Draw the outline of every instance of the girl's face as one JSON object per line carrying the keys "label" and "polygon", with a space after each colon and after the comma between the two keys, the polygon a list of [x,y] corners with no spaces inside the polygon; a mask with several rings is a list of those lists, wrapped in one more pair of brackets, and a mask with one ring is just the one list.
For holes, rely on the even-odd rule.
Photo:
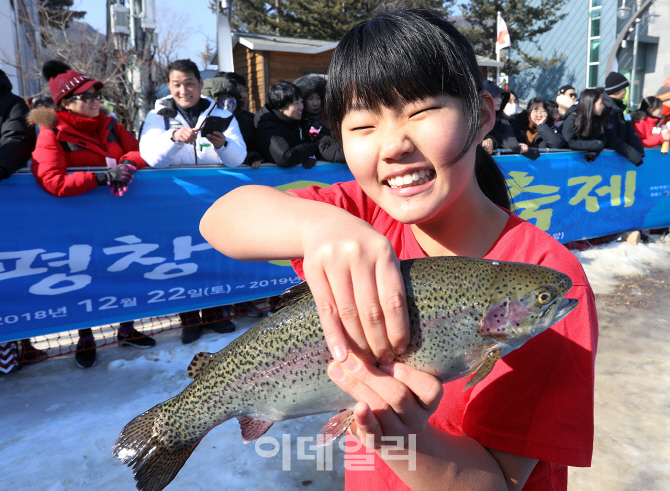
{"label": "girl's face", "polygon": [[304,105],[307,110],[312,112],[316,112],[320,109],[321,105],[321,96],[316,92],[314,92],[306,98]]}
{"label": "girl's face", "polygon": [[[474,176],[475,144],[457,163],[452,161],[461,152],[468,136],[467,120],[462,100],[447,94],[410,103],[398,109],[383,107],[377,112],[365,110],[353,110],[347,113],[342,122],[342,134],[343,146],[349,168],[365,193],[391,216],[402,223],[414,224],[429,223],[447,216],[456,210],[454,204],[467,202],[469,193],[479,189]],[[495,121],[492,97],[482,94],[484,110],[476,143],[481,143],[482,137],[491,130]]]}
{"label": "girl's face", "polygon": [[536,125],[536,126],[542,124],[546,121],[548,115],[544,108],[541,104],[537,104],[531,109],[529,113],[529,117],[530,121]]}
{"label": "girl's face", "polygon": [[594,104],[593,113],[596,117],[602,115],[605,106],[604,105],[603,99],[601,96]]}
{"label": "girl's face", "polygon": [[650,113],[652,117],[660,119],[662,116],[662,107],[659,107],[655,109]]}

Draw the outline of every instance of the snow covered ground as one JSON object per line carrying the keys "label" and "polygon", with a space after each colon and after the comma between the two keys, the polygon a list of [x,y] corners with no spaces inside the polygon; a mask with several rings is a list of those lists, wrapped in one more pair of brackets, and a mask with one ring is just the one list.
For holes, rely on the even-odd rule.
{"label": "snow covered ground", "polygon": [[[181,344],[178,330],[158,334],[156,348],[144,351],[114,345],[98,349],[98,363],[88,371],[75,368],[73,355],[57,357],[0,378],[0,490],[22,491],[135,490],[131,471],[112,457],[112,446],[120,430],[133,417],[176,394],[188,384],[186,369],[194,354],[201,351],[216,352],[257,321],[243,317],[236,321],[239,330],[230,334],[216,334],[208,330],[198,342],[185,346]],[[601,338],[596,406],[596,448],[593,468],[571,471],[571,491],[644,489],[650,491],[670,489],[670,403],[669,394],[670,352],[662,332],[651,327],[651,335],[626,339],[607,330]],[[343,457],[336,443],[332,455],[318,458],[312,442],[298,439],[314,437],[330,415],[319,415],[274,425],[267,434],[277,444],[265,443],[258,454],[254,443],[243,445],[236,420],[226,422],[207,435],[168,489],[180,490],[231,489],[268,490],[324,490],[343,489]],[[653,269],[670,271],[670,241],[636,246],[625,243],[612,243],[577,253],[597,293],[610,294],[621,282],[620,276],[643,275]],[[611,391],[620,386],[632,387],[639,395]],[[652,359],[644,357],[653,345]],[[324,465],[333,467],[330,471],[318,470]],[[663,293],[670,298],[670,289]],[[264,452],[275,457],[259,455]]]}

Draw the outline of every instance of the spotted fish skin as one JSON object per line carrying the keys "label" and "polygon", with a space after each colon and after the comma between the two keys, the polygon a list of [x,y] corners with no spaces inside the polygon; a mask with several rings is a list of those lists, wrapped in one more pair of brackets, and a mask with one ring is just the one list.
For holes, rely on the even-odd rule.
{"label": "spotted fish skin", "polygon": [[[240,418],[245,441],[260,436],[273,422],[352,408],[356,402],[329,379],[326,368],[332,359],[327,347],[312,294],[308,290],[274,315],[265,319],[216,354],[197,354],[189,371],[194,380],[184,391],[135,418],[121,431],[114,448],[114,456],[133,469],[139,490],[159,491],[169,484],[200,441],[212,428],[234,417]],[[563,298],[573,284],[567,275],[542,266],[458,257],[435,257],[400,262],[406,290],[411,336],[407,351],[395,359],[448,382],[467,375],[484,366],[473,380],[480,381],[493,367],[495,361],[565,316],[576,306],[576,300]]]}

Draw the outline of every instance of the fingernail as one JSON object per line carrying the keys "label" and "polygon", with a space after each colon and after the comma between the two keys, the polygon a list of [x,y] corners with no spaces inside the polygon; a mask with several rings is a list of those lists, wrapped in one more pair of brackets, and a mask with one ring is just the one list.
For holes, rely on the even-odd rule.
{"label": "fingernail", "polygon": [[344,379],[346,375],[340,364],[336,363],[335,363],[331,365],[330,371],[330,375],[331,379],[338,381],[340,381]]}
{"label": "fingernail", "polygon": [[334,360],[338,362],[342,362],[346,360],[347,356],[346,351],[340,346],[338,345],[333,348],[333,354]]}
{"label": "fingernail", "polygon": [[394,358],[394,356],[392,355],[386,355],[380,359],[380,364],[383,365],[387,365],[393,362]]}
{"label": "fingernail", "polygon": [[354,371],[358,369],[359,365],[359,363],[357,359],[353,356],[348,356],[347,359],[341,364],[349,371]]}

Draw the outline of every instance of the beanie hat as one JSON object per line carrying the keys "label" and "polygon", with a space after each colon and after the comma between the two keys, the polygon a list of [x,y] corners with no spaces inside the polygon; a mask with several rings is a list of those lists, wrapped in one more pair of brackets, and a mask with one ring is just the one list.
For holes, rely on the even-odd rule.
{"label": "beanie hat", "polygon": [[657,98],[661,100],[665,103],[666,102],[670,102],[670,86],[666,86],[664,85],[658,90],[656,94]]}
{"label": "beanie hat", "polygon": [[571,89],[574,90],[575,90],[573,86],[569,85],[565,85],[561,87],[560,87],[558,91],[558,94],[565,94],[566,91]]}
{"label": "beanie hat", "polygon": [[609,95],[616,93],[630,85],[626,77],[621,74],[617,72],[612,72],[606,77],[605,92]]}
{"label": "beanie hat", "polygon": [[78,72],[73,70],[66,64],[55,60],[46,62],[43,66],[42,71],[45,79],[49,81],[49,88],[55,105],[58,106],[61,100],[71,95],[84,93],[92,87],[100,91],[104,86],[104,84]]}

